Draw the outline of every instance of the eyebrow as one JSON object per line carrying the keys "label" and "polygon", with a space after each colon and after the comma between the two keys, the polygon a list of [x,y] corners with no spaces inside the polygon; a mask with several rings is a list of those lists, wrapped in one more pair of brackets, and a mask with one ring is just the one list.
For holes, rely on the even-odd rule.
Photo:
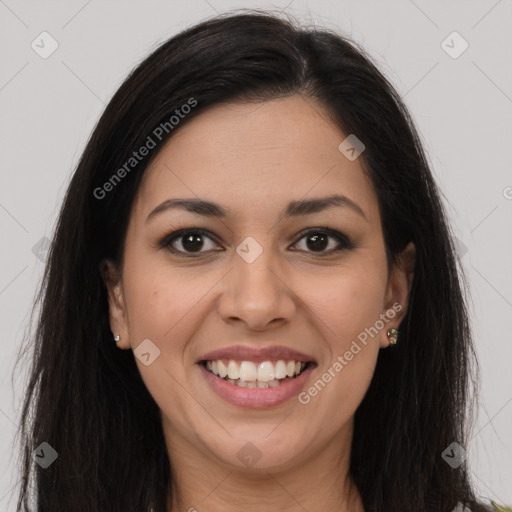
{"label": "eyebrow", "polygon": [[[327,197],[293,201],[288,204],[282,216],[284,218],[296,217],[320,212],[331,207],[348,207],[368,221],[367,217],[361,207],[356,203],[344,195],[335,194]],[[204,216],[218,218],[225,218],[229,216],[229,210],[216,203],[204,200],[196,199],[189,199],[173,198],[165,201],[156,207],[147,217],[146,222],[160,214],[171,209],[182,209],[192,213]]]}

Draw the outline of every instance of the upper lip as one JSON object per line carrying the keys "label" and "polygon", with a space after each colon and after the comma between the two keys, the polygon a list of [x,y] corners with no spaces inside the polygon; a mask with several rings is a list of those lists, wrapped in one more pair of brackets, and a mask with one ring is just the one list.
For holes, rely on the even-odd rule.
{"label": "upper lip", "polygon": [[286,346],[276,345],[265,347],[253,347],[245,345],[237,345],[214,350],[201,356],[198,362],[207,361],[214,361],[224,359],[243,360],[252,361],[258,363],[271,360],[279,360],[307,362],[314,361],[313,357]]}

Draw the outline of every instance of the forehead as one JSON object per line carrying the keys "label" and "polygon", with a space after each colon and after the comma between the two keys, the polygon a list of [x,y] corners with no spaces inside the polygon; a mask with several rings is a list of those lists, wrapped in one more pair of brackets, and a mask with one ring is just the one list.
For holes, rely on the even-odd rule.
{"label": "forehead", "polygon": [[221,203],[231,213],[240,218],[275,212],[291,201],[309,197],[319,197],[339,193],[359,204],[371,221],[378,220],[377,199],[370,181],[363,170],[361,157],[351,162],[338,148],[347,136],[328,117],[325,109],[313,100],[296,96],[256,103],[233,103],[217,105],[200,114],[182,127],[167,141],[145,173],[137,198],[137,210],[144,216],[158,204],[171,198],[194,197]]}

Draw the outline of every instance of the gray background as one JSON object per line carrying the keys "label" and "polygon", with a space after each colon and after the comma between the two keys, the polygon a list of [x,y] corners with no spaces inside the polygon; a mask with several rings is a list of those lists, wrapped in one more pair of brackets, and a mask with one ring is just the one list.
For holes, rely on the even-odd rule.
{"label": "gray background", "polygon": [[[94,125],[107,102],[129,71],[157,45],[186,26],[236,7],[285,9],[297,17],[339,30],[363,45],[403,96],[422,135],[433,170],[443,192],[456,237],[460,240],[464,266],[471,284],[471,314],[481,375],[478,415],[469,447],[470,467],[478,494],[512,506],[512,347],[509,320],[512,316],[512,225],[511,123],[512,119],[512,0],[458,1],[397,0],[393,1],[299,0],[272,3],[217,0],[155,1],[119,1],[79,0],[55,2],[0,0],[0,106],[1,110],[0,225],[3,246],[0,252],[0,297],[2,354],[0,366],[0,510],[15,511],[15,492],[19,476],[15,469],[16,452],[13,447],[25,378],[23,367],[12,385],[11,378],[14,360],[28,322],[29,309],[44,266],[44,240],[40,249],[32,250],[45,237],[49,238],[69,179]],[[458,58],[452,58],[441,44],[455,30],[470,44]],[[31,48],[32,41],[49,48],[38,36],[45,30],[59,43],[56,51],[45,60]],[[456,50],[462,47],[453,37],[446,42]]]}

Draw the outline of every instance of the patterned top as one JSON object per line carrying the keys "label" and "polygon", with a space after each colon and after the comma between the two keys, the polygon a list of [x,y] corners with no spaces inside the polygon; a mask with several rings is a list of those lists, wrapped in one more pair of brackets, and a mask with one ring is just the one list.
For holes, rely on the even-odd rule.
{"label": "patterned top", "polygon": [[[492,500],[491,501],[493,507],[493,511],[498,512],[512,512],[512,507],[508,507],[502,506],[499,505]],[[456,512],[461,509],[460,508],[460,502],[459,504],[454,511],[455,512]],[[149,510],[149,512],[154,512],[154,508],[152,506]],[[463,512],[469,511],[468,511],[467,507]]]}
{"label": "patterned top", "polygon": [[512,508],[510,507],[501,506],[491,500],[491,502],[493,506],[495,511],[500,512],[512,512]]}
{"label": "patterned top", "polygon": [[[512,512],[512,508],[501,505],[499,505],[495,502],[492,500],[490,500],[489,507],[488,511],[493,512]],[[472,512],[470,511],[472,510],[467,507],[463,507],[462,503],[460,501],[452,512]]]}

